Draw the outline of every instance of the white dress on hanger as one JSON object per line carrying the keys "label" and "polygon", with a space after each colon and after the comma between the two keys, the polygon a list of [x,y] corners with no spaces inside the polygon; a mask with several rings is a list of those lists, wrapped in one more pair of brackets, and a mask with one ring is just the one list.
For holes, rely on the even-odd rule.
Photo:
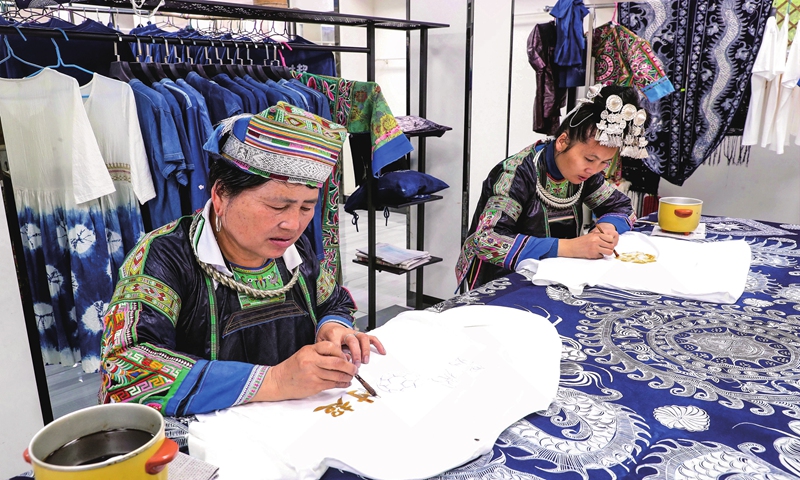
{"label": "white dress on hanger", "polygon": [[[771,146],[771,150],[777,151],[776,129],[781,90],[781,78],[786,66],[786,57],[788,46],[788,18],[785,18],[783,24],[778,32],[777,39],[773,53],[773,60],[772,71],[775,75],[769,82],[767,90],[767,97],[765,109],[765,119],[760,144],[763,147]],[[784,150],[781,144],[779,154]]]}
{"label": "white dress on hanger", "polygon": [[742,141],[742,146],[756,145],[759,141],[764,123],[764,107],[766,100],[768,82],[775,76],[773,69],[774,51],[777,41],[778,30],[775,17],[771,16],[767,20],[762,43],[753,66],[751,81],[751,95]]}
{"label": "white dress on hanger", "polygon": [[784,146],[789,144],[789,135],[798,133],[796,125],[800,122],[800,88],[797,81],[800,80],[800,35],[796,34],[792,43],[786,63],[786,67],[781,79],[780,101],[776,117],[776,153],[784,154]]}
{"label": "white dress on hanger", "polygon": [[113,193],[115,188],[104,161],[82,103],[77,80],[50,69],[45,69],[34,76],[21,79],[0,79],[0,112],[20,230],[24,247],[24,256],[44,361],[71,365],[81,360],[84,371],[95,372],[100,364],[99,350],[103,327],[103,312],[113,292],[105,228],[98,198]]}
{"label": "white dress on hanger", "polygon": [[129,84],[94,73],[92,80],[80,88],[86,111],[106,165],[116,188],[115,193],[101,197],[100,202],[105,219],[108,244],[112,260],[112,273],[114,278],[126,255],[135,245],[145,232],[139,203],[143,204],[156,196],[137,114],[133,91]]}

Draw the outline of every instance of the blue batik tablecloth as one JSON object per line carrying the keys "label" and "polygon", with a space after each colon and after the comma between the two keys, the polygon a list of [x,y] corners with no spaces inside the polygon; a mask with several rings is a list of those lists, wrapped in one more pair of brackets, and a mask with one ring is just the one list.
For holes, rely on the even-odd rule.
{"label": "blue batik tablecloth", "polygon": [[[722,217],[703,217],[708,235],[705,241],[744,239],[750,244],[753,258],[744,293],[735,305],[702,303],[643,292],[588,288],[579,296],[573,296],[563,286],[535,287],[524,275],[512,274],[431,308],[438,311],[474,304],[500,305],[528,310],[551,320],[564,340],[559,394],[548,410],[530,415],[510,426],[497,440],[492,452],[436,478],[443,479],[621,479],[667,480],[692,479],[800,479],[800,226]],[[169,435],[185,445],[185,424],[169,419]],[[358,478],[352,474],[330,469],[323,479]],[[342,432],[342,438],[360,439],[369,432]],[[398,462],[416,461],[402,456],[402,445],[397,445]]]}
{"label": "blue batik tablecloth", "polygon": [[[586,288],[581,296],[573,296],[563,286],[535,287],[524,275],[514,274],[432,307],[438,311],[473,304],[499,305],[528,310],[552,320],[563,340],[560,393],[547,411],[530,415],[509,427],[498,439],[492,452],[436,478],[447,479],[742,479],[800,479],[800,264],[800,226],[721,217],[703,217],[708,233],[706,241],[745,239],[750,245],[753,258],[744,293],[735,305],[701,303],[644,292]],[[351,474],[329,470],[323,479],[356,478]]]}

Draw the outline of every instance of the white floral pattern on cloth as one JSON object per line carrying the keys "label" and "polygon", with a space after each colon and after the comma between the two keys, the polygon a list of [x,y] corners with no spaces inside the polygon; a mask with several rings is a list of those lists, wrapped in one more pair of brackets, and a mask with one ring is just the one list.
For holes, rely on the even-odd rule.
{"label": "white floral pattern on cloth", "polygon": [[521,450],[528,455],[514,455],[516,460],[541,459],[552,465],[543,468],[542,474],[551,473],[574,472],[587,479],[599,474],[598,469],[611,473],[610,468],[630,461],[649,444],[648,427],[641,417],[627,407],[612,401],[620,398],[617,392],[608,397],[594,396],[572,389],[560,388],[556,399],[546,412],[538,412],[540,416],[549,418],[553,426],[561,429],[558,435],[543,430],[526,419],[522,419],[504,431],[498,439],[497,445]]}
{"label": "white floral pattern on cloth", "polygon": [[[716,403],[727,408],[740,409],[749,404],[752,412],[758,415],[773,415],[777,410],[787,415],[800,415],[800,395],[789,395],[800,382],[800,320],[787,323],[780,311],[749,307],[669,300],[649,301],[645,304],[632,301],[620,302],[616,291],[585,290],[578,301],[584,302],[580,341],[595,362],[629,372],[638,371],[642,374],[630,378],[647,382],[652,389],[656,384],[659,390],[683,397],[691,397]],[[561,299],[569,304],[573,297],[565,296]],[[599,306],[598,300],[612,300]]]}
{"label": "white floral pattern on cloth", "polygon": [[764,451],[764,447],[756,444],[740,445],[741,451],[720,443],[708,441],[702,442],[691,440],[674,440],[670,439],[654,444],[649,454],[643,458],[650,460],[660,460],[660,462],[643,464],[640,468],[641,474],[655,469],[656,473],[644,476],[642,480],[658,480],[684,478],[713,479],[730,478],[776,480],[788,480],[797,478],[766,462],[749,450]]}
{"label": "white floral pattern on cloth", "polygon": [[463,480],[476,478],[526,480],[540,480],[543,478],[535,475],[517,471],[506,465],[506,455],[501,451],[499,457],[492,459],[493,452],[488,453],[479,457],[475,460],[462,466],[437,476],[428,480]]}
{"label": "white floral pattern on cloth", "polygon": [[695,406],[686,406],[670,405],[657,408],[654,411],[654,418],[668,428],[686,430],[692,432],[696,432],[708,430],[710,423],[710,417],[706,411]]}
{"label": "white floral pattern on cloth", "polygon": [[759,221],[748,219],[725,217],[710,217],[702,216],[700,221],[706,223],[706,231],[709,235],[715,233],[736,236],[772,236],[791,235],[791,232],[767,225]]}

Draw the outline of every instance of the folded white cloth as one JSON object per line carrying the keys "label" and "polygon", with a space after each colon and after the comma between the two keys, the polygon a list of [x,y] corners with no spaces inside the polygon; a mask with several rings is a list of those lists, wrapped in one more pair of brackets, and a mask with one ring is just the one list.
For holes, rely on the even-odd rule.
{"label": "folded white cloth", "polygon": [[639,264],[621,261],[612,256],[597,260],[566,258],[552,258],[541,260],[525,260],[519,263],[517,271],[526,270],[535,285],[561,284],[569,288],[571,294],[580,295],[585,286],[599,286],[624,290],[646,291],[678,297],[716,303],[735,303],[744,291],[751,260],[750,246],[742,240],[700,243],[661,237],[651,237],[635,232],[627,232],[621,235],[616,251],[620,254],[638,252],[654,254],[657,260],[653,263]]}
{"label": "folded white cloth", "polygon": [[219,479],[319,478],[329,465],[374,479],[427,478],[445,472],[490,451],[500,433],[520,418],[548,407],[557,393],[562,342],[553,326],[546,318],[518,309],[490,306],[465,306],[438,313],[422,311],[405,312],[374,331],[387,349],[386,357],[373,352],[369,364],[360,366],[360,374],[380,395],[363,402],[347,392],[363,395],[364,390],[355,380],[350,388],[330,390],[302,400],[247,404],[199,417],[189,428],[189,453],[219,467]]}

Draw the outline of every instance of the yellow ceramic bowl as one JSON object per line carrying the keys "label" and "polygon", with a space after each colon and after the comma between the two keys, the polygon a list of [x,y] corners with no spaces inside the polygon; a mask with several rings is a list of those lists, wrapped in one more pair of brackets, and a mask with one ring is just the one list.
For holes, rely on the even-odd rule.
{"label": "yellow ceramic bowl", "polygon": [[[34,436],[24,454],[25,459],[33,465],[34,475],[37,480],[103,480],[114,479],[137,480],[167,480],[167,464],[177,456],[178,446],[174,441],[165,438],[163,417],[153,408],[138,404],[122,403],[95,406],[77,411],[60,418],[47,425]],[[134,450],[98,463],[80,466],[63,466],[50,464],[44,461],[49,455],[68,443],[95,433],[117,429],[132,429],[144,431],[152,435],[152,439]]]}
{"label": "yellow ceramic bowl", "polygon": [[668,232],[683,233],[688,233],[694,231],[699,225],[703,201],[701,200],[692,198],[680,197],[664,197],[659,199],[658,218],[658,223],[661,229]]}

